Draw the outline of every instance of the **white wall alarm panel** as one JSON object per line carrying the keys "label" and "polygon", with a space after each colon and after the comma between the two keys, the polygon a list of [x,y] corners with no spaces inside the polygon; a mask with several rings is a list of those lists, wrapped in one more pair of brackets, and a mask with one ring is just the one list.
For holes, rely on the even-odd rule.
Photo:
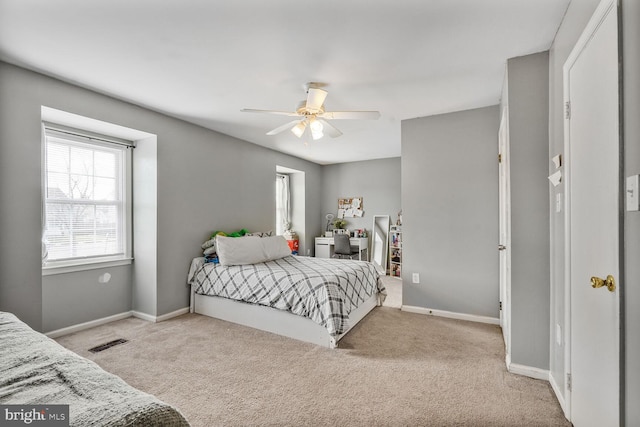
{"label": "white wall alarm panel", "polygon": [[639,181],[640,175],[634,175],[626,178],[626,187],[625,191],[626,197],[626,211],[640,211],[640,198],[638,193],[639,189]]}

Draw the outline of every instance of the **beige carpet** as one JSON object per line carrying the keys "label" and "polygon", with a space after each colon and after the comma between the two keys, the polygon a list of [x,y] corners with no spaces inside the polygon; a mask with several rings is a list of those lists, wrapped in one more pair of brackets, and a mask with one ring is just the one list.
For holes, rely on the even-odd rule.
{"label": "beige carpet", "polygon": [[[131,318],[59,338],[61,344],[95,361],[105,369],[120,376],[133,386],[148,392],[177,407],[194,426],[286,425],[297,426],[569,426],[547,382],[510,374],[505,371],[503,344],[499,327],[408,313],[393,308],[381,307],[374,310],[341,341],[339,349],[330,350],[199,315],[190,314],[156,324]],[[125,338],[131,341],[96,354],[89,353],[86,349],[117,338]]]}
{"label": "beige carpet", "polygon": [[402,280],[395,277],[389,276],[382,276],[382,280],[385,287],[387,291],[387,296],[383,304],[384,307],[402,308]]}

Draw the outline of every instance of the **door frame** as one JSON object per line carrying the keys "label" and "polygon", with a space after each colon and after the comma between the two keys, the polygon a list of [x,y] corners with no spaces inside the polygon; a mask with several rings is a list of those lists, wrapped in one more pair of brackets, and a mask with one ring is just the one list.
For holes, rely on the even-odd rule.
{"label": "door frame", "polygon": [[[511,338],[510,334],[511,306],[511,226],[510,177],[509,134],[508,107],[504,106],[502,110],[498,139],[499,169],[499,212],[500,218],[499,241],[499,245],[505,245],[503,252],[499,252],[500,272],[500,300],[502,304],[502,309],[500,312],[500,326],[502,327],[503,337],[505,344],[505,363],[508,368],[511,363]],[[501,168],[504,173],[504,178],[500,173]]]}
{"label": "door frame", "polygon": [[624,168],[623,107],[621,21],[621,13],[619,0],[602,0],[597,7],[563,66],[563,107],[564,127],[564,206],[564,314],[564,391],[565,415],[568,420],[572,421],[572,410],[571,387],[567,377],[572,372],[571,365],[572,360],[571,345],[571,217],[571,177],[570,122],[566,118],[566,106],[570,99],[569,83],[569,73],[572,66],[608,14],[614,9],[618,20],[618,98],[619,108],[618,112],[619,134],[618,210],[619,256],[619,268],[617,280],[619,328],[619,420],[623,423],[625,402],[624,395],[624,292],[624,182]]}

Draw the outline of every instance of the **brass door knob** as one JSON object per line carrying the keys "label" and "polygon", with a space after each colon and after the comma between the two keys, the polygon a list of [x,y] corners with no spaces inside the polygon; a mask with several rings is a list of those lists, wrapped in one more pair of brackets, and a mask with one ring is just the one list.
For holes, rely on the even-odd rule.
{"label": "brass door knob", "polygon": [[600,288],[606,286],[607,288],[610,292],[614,292],[616,288],[615,281],[614,277],[612,275],[608,275],[606,279],[604,279],[597,277],[591,277],[591,283],[593,288]]}

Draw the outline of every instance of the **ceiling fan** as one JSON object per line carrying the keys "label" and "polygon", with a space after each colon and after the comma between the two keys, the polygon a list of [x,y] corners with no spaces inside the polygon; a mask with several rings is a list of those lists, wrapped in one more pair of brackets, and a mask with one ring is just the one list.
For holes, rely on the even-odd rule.
{"label": "ceiling fan", "polygon": [[333,138],[339,137],[343,133],[326,120],[359,119],[363,119],[374,120],[380,117],[379,111],[325,111],[324,102],[329,93],[319,87],[324,85],[312,82],[305,84],[305,89],[307,94],[307,99],[300,102],[296,111],[292,112],[272,110],[242,109],[242,112],[262,113],[297,117],[299,118],[276,128],[266,133],[268,135],[274,135],[290,129],[293,134],[300,138],[304,135],[306,130],[310,130],[313,140],[321,139],[325,133]]}

